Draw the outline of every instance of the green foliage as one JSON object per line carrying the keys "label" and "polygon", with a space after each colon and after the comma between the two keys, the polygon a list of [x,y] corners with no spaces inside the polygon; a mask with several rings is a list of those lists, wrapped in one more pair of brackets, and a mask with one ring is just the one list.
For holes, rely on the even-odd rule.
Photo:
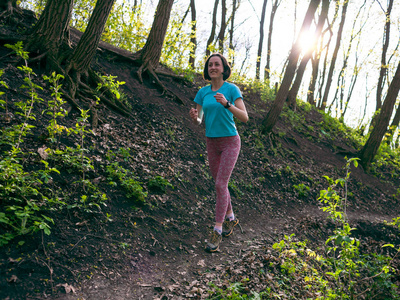
{"label": "green foliage", "polygon": [[123,49],[133,52],[135,52],[143,48],[150,31],[150,26],[146,21],[146,16],[142,10],[141,6],[136,7],[132,7],[128,1],[117,1],[114,5],[106,24],[105,29],[102,36],[102,40]]}
{"label": "green foliage", "polygon": [[79,194],[74,200],[73,202],[67,205],[67,209],[77,209],[82,210],[87,213],[101,213],[102,206],[106,206],[106,203],[108,199],[106,194],[101,192],[97,186],[87,179],[83,181],[78,181],[74,183],[78,185],[83,184],[84,186],[84,193]]}
{"label": "green foliage", "polygon": [[346,221],[347,215],[346,217],[347,199],[348,195],[347,184],[351,173],[350,168],[352,162],[356,168],[358,165],[358,158],[353,158],[348,160],[345,166],[346,172],[346,176],[343,178],[339,178],[335,180],[325,176],[324,177],[328,182],[330,186],[325,190],[320,191],[320,196],[318,199],[319,201],[327,206],[323,207],[322,210],[329,213],[331,219],[338,221],[344,224]]}
{"label": "green foliage", "polygon": [[310,187],[309,187],[302,183],[301,183],[297,185],[293,185],[294,190],[296,191],[299,197],[307,197],[310,190]]}
{"label": "green foliage", "polygon": [[[371,165],[370,172],[382,178],[388,176],[391,178],[399,178],[400,176],[399,169],[400,171],[400,148],[393,148],[390,144],[386,142],[386,139],[384,139],[380,146],[376,155],[374,161]],[[389,170],[386,172],[381,172],[382,169]]]}
{"label": "green foliage", "polygon": [[287,106],[284,106],[282,110],[282,116],[285,117],[288,122],[294,127],[298,127],[305,123],[305,115],[301,113],[298,112],[300,111],[295,111]]}
{"label": "green foliage", "polygon": [[121,92],[119,87],[124,84],[126,83],[122,81],[116,81],[114,80],[118,77],[117,76],[96,74],[99,76],[99,77],[101,81],[98,85],[96,89],[97,94],[96,96],[99,101],[101,96],[107,91],[111,92],[115,97],[115,99],[131,110],[131,106],[127,98],[126,94],[122,93]]}
{"label": "green foliage", "polygon": [[[345,168],[347,176],[335,180],[325,176],[329,184],[329,188],[321,191],[319,200],[325,205],[322,209],[329,213],[330,218],[338,225],[326,241],[326,247],[315,250],[310,249],[307,241],[298,241],[294,234],[284,236],[282,240],[273,244],[272,251],[268,249],[266,254],[261,255],[264,267],[260,272],[270,274],[266,283],[266,288],[258,292],[249,290],[245,285],[245,279],[240,282],[232,283],[225,289],[221,289],[214,284],[210,284],[209,299],[282,299],[282,294],[287,299],[369,299],[377,298],[382,299],[400,299],[397,286],[393,283],[395,279],[395,269],[391,266],[394,258],[381,254],[361,254],[361,241],[351,236],[354,230],[347,221],[345,208],[347,196],[347,182],[350,176],[350,164],[357,166],[357,159],[348,159]],[[395,218],[391,224],[399,227],[400,218]],[[389,244],[383,247],[395,247]],[[249,260],[254,263],[254,258]]]}
{"label": "green foliage", "polygon": [[[44,230],[45,234],[50,234],[50,226],[47,224],[54,221],[50,218],[41,214],[48,202],[58,202],[53,200],[49,201],[50,196],[46,195],[46,190],[41,187],[53,178],[51,174],[59,171],[55,168],[50,168],[46,161],[41,161],[44,165],[44,169],[40,169],[35,172],[31,171],[26,171],[26,166],[24,166],[25,154],[20,147],[23,142],[25,137],[33,127],[29,122],[35,119],[35,115],[32,113],[33,107],[36,103],[42,101],[38,96],[36,90],[38,86],[32,82],[33,71],[27,65],[28,54],[23,49],[22,42],[15,45],[6,45],[25,61],[25,65],[17,68],[23,73],[23,79],[24,83],[20,89],[27,89],[29,97],[28,101],[19,101],[15,103],[17,109],[16,114],[20,116],[23,123],[14,125],[0,129],[0,140],[4,150],[0,155],[0,199],[2,199],[2,204],[0,214],[0,222],[6,229],[0,236],[0,246],[4,245],[17,236],[22,235],[40,230]],[[6,101],[1,101],[0,106],[6,110]],[[3,87],[8,87],[3,83]]]}
{"label": "green foliage", "polygon": [[161,61],[165,64],[174,69],[188,69],[188,64],[190,53],[193,50],[194,46],[190,41],[191,37],[191,24],[182,24],[182,15],[176,12],[172,12],[165,39],[163,49],[161,56]]}
{"label": "green foliage", "polygon": [[20,2],[20,6],[23,8],[29,9],[33,11],[38,15],[40,15],[44,8],[46,3],[46,1],[28,0],[22,0],[17,2]]}
{"label": "green foliage", "polygon": [[173,189],[174,187],[169,181],[161,176],[156,176],[154,177],[149,179],[148,182],[148,186],[149,190],[151,190],[157,192],[165,193],[168,187],[172,188]]}
{"label": "green foliage", "polygon": [[49,139],[52,143],[56,143],[63,132],[68,130],[65,126],[59,125],[57,119],[65,117],[67,115],[67,111],[61,106],[66,102],[61,98],[61,91],[60,93],[61,86],[59,83],[60,80],[64,78],[64,76],[60,74],[56,75],[54,71],[50,76],[43,76],[44,80],[46,80],[51,84],[51,88],[52,92],[51,95],[53,98],[48,101],[48,109],[43,111],[42,113],[45,113],[51,117],[50,123],[47,127],[49,135]]}
{"label": "green foliage", "polygon": [[321,137],[324,136],[328,136],[329,139],[333,140],[338,137],[346,138],[349,144],[354,146],[358,150],[364,142],[364,138],[361,137],[357,131],[347,126],[342,122],[337,119],[332,117],[328,114],[320,112],[323,118],[323,120],[316,125],[320,129],[320,133]]}
{"label": "green foliage", "polygon": [[[213,284],[210,284],[210,287],[214,289],[214,291],[210,292],[210,296],[206,299],[215,300],[219,299],[240,300],[246,300],[244,299],[254,300],[261,299],[262,296],[266,296],[268,292],[256,293],[258,292],[253,292],[249,295],[247,295],[247,289],[244,285],[243,283],[231,283],[227,289],[223,289],[219,288]],[[246,281],[246,279],[243,280]]]}
{"label": "green foliage", "polygon": [[72,12],[72,17],[70,22],[70,26],[71,26],[83,32],[84,32],[89,22],[90,17],[92,12],[94,8],[94,4],[93,1],[81,0],[76,0],[78,1],[74,1],[74,8]]}
{"label": "green foliage", "polygon": [[244,194],[240,189],[238,186],[238,184],[235,180],[231,179],[228,184],[229,189],[239,198],[243,197],[244,195]]}
{"label": "green foliage", "polygon": [[[61,97],[59,80],[63,77],[54,73],[43,78],[50,83],[51,98],[43,113],[51,117],[47,129],[51,146],[57,145],[54,149],[43,146],[38,153],[24,152],[22,146],[25,142],[25,138],[34,127],[31,123],[37,119],[33,112],[35,105],[43,101],[38,95],[37,90],[43,90],[32,80],[36,76],[27,64],[28,53],[24,51],[22,43],[18,43],[14,45],[6,45],[24,60],[24,65],[18,68],[23,76],[23,85],[19,88],[27,90],[28,100],[13,102],[19,121],[13,123],[0,129],[0,144],[2,151],[0,155],[0,199],[2,199],[0,210],[0,225],[2,229],[0,236],[0,246],[8,244],[13,238],[42,230],[46,234],[50,234],[53,220],[50,216],[51,211],[60,211],[65,208],[82,210],[88,213],[98,212],[107,200],[107,196],[100,191],[98,187],[85,177],[86,173],[95,169],[90,158],[86,156],[85,137],[92,132],[88,128],[88,110],[81,110],[81,115],[77,120],[74,128],[67,128],[59,124],[59,119],[65,117],[66,113],[62,106],[64,102]],[[71,199],[54,189],[54,174],[60,174],[60,168],[79,173],[81,178],[73,183],[79,196]],[[69,146],[61,150],[56,143],[64,132],[78,135],[79,144],[74,148]],[[2,99],[0,107],[7,111],[7,103]],[[29,159],[35,163],[30,166],[26,163]],[[5,83],[1,82],[2,87],[8,88]]]}
{"label": "green foliage", "polygon": [[45,169],[35,172],[31,172],[25,171],[23,164],[23,154],[20,149],[14,147],[10,150],[1,154],[0,167],[0,198],[3,199],[0,214],[0,221],[5,228],[4,233],[0,234],[0,246],[4,245],[17,236],[43,230],[46,234],[50,234],[50,227],[48,224],[54,221],[50,218],[40,213],[47,208],[50,208],[46,205],[51,202],[56,203],[57,199],[50,201],[49,196],[44,194],[45,190],[39,188],[51,179],[51,174],[54,172],[58,173],[58,170],[54,168],[49,168],[45,162]]}
{"label": "green foliage", "polygon": [[385,225],[386,223],[387,225],[397,227],[400,231],[400,217],[395,217],[397,218],[393,218],[392,221],[393,222],[389,222],[385,221]]}
{"label": "green foliage", "polygon": [[242,91],[245,92],[256,93],[260,93],[260,99],[266,102],[273,101],[275,98],[275,92],[274,88],[271,88],[268,81],[261,81],[254,78],[247,77],[241,76],[233,71],[232,77],[231,75],[230,79],[234,82],[240,83],[241,87],[243,84]]}
{"label": "green foliage", "polygon": [[23,50],[23,42],[19,42],[14,45],[5,44],[5,47],[12,49],[16,55],[22,58],[24,62],[24,66],[18,66],[18,69],[21,70],[24,75],[23,81],[24,81],[20,88],[27,90],[29,97],[27,101],[22,100],[15,103],[16,107],[20,110],[16,112],[16,114],[22,116],[24,122],[13,127],[14,134],[9,133],[11,134],[7,137],[12,137],[12,144],[17,148],[19,148],[19,144],[21,143],[23,138],[27,135],[34,126],[28,124],[29,121],[35,120],[35,116],[32,112],[34,104],[38,102],[44,101],[38,96],[37,89],[41,90],[42,88],[34,83],[31,77],[37,76],[29,66],[28,68],[27,60],[29,57],[27,52]]}
{"label": "green foliage", "polygon": [[[111,185],[119,184],[123,189],[126,193],[126,197],[132,199],[135,203],[139,204],[143,204],[147,196],[147,192],[143,191],[142,183],[136,180],[132,173],[121,166],[118,161],[114,162],[109,161],[109,163],[106,167],[106,171],[108,175],[108,179]],[[112,157],[112,155],[109,154],[109,157]]]}

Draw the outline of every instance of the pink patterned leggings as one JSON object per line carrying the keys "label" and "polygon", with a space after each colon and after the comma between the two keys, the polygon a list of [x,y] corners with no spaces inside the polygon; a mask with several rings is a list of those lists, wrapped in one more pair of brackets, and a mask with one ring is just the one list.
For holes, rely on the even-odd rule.
{"label": "pink patterned leggings", "polygon": [[240,135],[235,136],[215,138],[207,138],[207,148],[210,170],[215,182],[216,192],[216,214],[215,219],[217,223],[221,223],[224,221],[226,213],[232,209],[231,199],[228,187],[229,180],[237,160],[241,146]]}

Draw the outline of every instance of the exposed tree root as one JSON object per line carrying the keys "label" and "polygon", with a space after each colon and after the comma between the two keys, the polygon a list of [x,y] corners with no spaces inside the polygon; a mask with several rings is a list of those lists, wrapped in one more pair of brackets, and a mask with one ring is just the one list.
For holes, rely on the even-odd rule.
{"label": "exposed tree root", "polygon": [[155,73],[159,75],[162,75],[167,77],[171,77],[178,80],[182,81],[186,81],[185,77],[182,75],[170,73],[158,70],[155,70]]}
{"label": "exposed tree root", "polygon": [[1,10],[0,17],[1,18],[9,18],[13,17],[14,13],[16,12],[22,15],[22,10],[17,6],[16,5],[16,1],[7,0],[6,3],[2,3],[0,6],[0,12]]}
{"label": "exposed tree root", "polygon": [[164,86],[164,85],[160,80],[158,76],[152,67],[147,67],[143,64],[139,69],[137,72],[138,77],[140,82],[143,83],[142,74],[142,73],[146,72],[149,74],[150,78],[154,80],[157,86],[162,89],[162,93],[164,96],[164,94],[171,97],[176,101],[181,104],[184,104],[184,101],[176,94]]}
{"label": "exposed tree root", "polygon": [[63,89],[61,89],[59,90],[63,93],[63,97],[67,99],[67,100],[73,107],[74,108],[78,110],[79,110],[80,106],[78,104],[73,98],[69,96],[68,92]]}
{"label": "exposed tree root", "polygon": [[[147,72],[147,73],[155,82],[159,88],[161,88],[163,94],[165,94],[181,104],[185,104],[185,101],[175,93],[167,88],[160,80],[157,73],[161,75],[170,77],[181,80],[185,80],[183,76],[178,75],[155,70],[155,69],[146,65],[140,61],[140,50],[135,53],[119,48],[104,42],[100,40],[99,47],[100,49],[108,52],[120,59],[128,61],[136,65],[140,65],[137,75],[140,83],[143,83],[143,73]],[[78,38],[83,34],[75,29],[71,29],[71,37]]]}

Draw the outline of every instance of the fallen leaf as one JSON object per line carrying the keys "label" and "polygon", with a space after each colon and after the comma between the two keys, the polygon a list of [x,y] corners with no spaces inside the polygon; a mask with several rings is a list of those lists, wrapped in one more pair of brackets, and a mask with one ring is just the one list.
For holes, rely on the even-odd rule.
{"label": "fallen leaf", "polygon": [[62,284],[58,284],[57,287],[60,286],[64,287],[65,291],[67,294],[71,292],[75,294],[76,292],[75,288],[73,286],[68,284],[69,283],[66,283]]}
{"label": "fallen leaf", "polygon": [[9,283],[13,283],[14,281],[14,283],[18,281],[18,277],[16,275],[12,275],[10,279],[7,279],[8,284]]}
{"label": "fallen leaf", "polygon": [[204,260],[200,260],[197,264],[198,266],[205,267],[206,265]]}
{"label": "fallen leaf", "polygon": [[42,146],[44,147],[38,148],[37,152],[38,152],[40,156],[43,160],[47,160],[48,156],[48,153],[46,151],[47,147],[46,146]]}

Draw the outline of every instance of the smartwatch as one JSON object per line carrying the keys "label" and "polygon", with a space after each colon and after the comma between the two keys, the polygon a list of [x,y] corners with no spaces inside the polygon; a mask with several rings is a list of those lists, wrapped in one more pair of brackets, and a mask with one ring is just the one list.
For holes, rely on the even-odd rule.
{"label": "smartwatch", "polygon": [[231,106],[231,104],[228,100],[227,103],[224,107],[227,109],[229,109]]}

